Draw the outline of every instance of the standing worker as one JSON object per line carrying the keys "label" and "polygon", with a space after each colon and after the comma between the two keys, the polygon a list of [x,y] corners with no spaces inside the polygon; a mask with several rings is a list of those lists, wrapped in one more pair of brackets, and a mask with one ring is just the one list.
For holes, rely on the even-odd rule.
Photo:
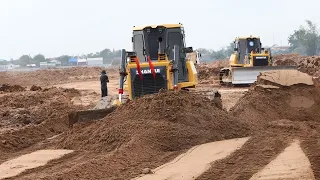
{"label": "standing worker", "polygon": [[101,86],[101,96],[102,98],[106,96],[108,96],[107,84],[109,81],[108,77],[105,70],[102,70],[100,78]]}

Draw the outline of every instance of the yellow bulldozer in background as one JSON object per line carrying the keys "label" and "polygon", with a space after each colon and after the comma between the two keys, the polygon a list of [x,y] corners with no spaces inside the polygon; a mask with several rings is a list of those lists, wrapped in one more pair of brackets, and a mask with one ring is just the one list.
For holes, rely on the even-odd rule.
{"label": "yellow bulldozer in background", "polygon": [[294,66],[273,66],[271,51],[270,49],[266,50],[262,47],[262,44],[259,37],[250,36],[248,37],[237,37],[234,42],[234,51],[230,58],[229,63],[229,67],[220,69],[220,85],[249,85],[254,83],[261,72],[272,71],[277,70],[298,69]]}
{"label": "yellow bulldozer in background", "polygon": [[186,47],[185,42],[185,35],[183,25],[179,23],[180,24],[173,24],[155,25],[139,27],[134,27],[132,40],[133,46],[133,51],[121,50],[120,77],[119,97],[114,102],[114,107],[74,112],[69,113],[69,126],[71,126],[75,123],[81,121],[88,121],[102,118],[113,111],[116,107],[125,101],[123,97],[124,91],[125,90],[130,100],[149,94],[157,93],[160,89],[169,90],[178,90],[191,88],[195,88],[198,83],[198,77],[194,62],[186,57],[188,53],[192,53],[193,51],[192,47]]}

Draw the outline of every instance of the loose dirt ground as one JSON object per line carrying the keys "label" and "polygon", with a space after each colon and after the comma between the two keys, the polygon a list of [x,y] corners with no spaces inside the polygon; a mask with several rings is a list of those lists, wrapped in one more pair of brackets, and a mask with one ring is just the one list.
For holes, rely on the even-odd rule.
{"label": "loose dirt ground", "polygon": [[[67,113],[76,109],[88,109],[93,107],[100,98],[100,90],[98,78],[100,69],[75,69],[66,73],[62,69],[51,73],[43,71],[32,74],[16,74],[12,77],[8,74],[0,74],[1,82],[15,82],[28,88],[17,92],[13,90],[0,92],[0,101],[2,105],[0,127],[0,163],[38,150],[49,149],[69,149],[75,152],[58,159],[49,161],[46,165],[25,171],[10,179],[128,179],[139,177],[145,168],[155,169],[173,160],[193,147],[212,142],[240,138],[251,137],[242,147],[224,158],[214,161],[208,169],[196,179],[247,179],[266,176],[280,178],[288,172],[286,168],[278,175],[266,170],[278,167],[278,158],[285,162],[288,150],[302,162],[284,178],[296,179],[296,172],[310,175],[303,178],[320,179],[320,121],[320,91],[317,87],[300,84],[288,87],[279,86],[265,81],[263,85],[247,88],[233,88],[221,87],[216,83],[217,75],[210,75],[211,71],[215,72],[224,64],[220,63],[208,67],[202,67],[200,83],[196,90],[197,94],[185,92],[177,93],[163,92],[142,98],[136,101],[131,101],[103,119],[92,123],[76,125],[73,129],[68,129],[67,120]],[[215,89],[219,89],[225,110],[221,110],[216,103],[206,98]],[[109,94],[117,96],[118,80],[116,71],[108,73],[112,79],[109,88]],[[303,153],[299,150],[289,150],[295,146],[290,146],[294,140],[298,140]],[[308,64],[317,65],[317,60],[313,58]],[[41,89],[34,88],[30,89],[32,85],[40,85]],[[277,88],[268,88],[268,86],[277,86]],[[308,73],[315,72],[308,68]],[[308,165],[313,170],[308,172]],[[52,86],[63,88],[48,88]],[[223,146],[216,146],[217,150]],[[69,89],[65,88],[74,88],[79,90]]]}
{"label": "loose dirt ground", "polygon": [[315,178],[311,168],[311,165],[307,157],[304,153],[300,146],[300,144],[299,140],[296,140],[288,146],[282,153],[277,156],[277,158],[272,161],[260,171],[253,176],[250,180],[275,179],[302,179],[315,180]]}
{"label": "loose dirt ground", "polygon": [[[96,81],[76,82],[60,84],[55,85],[55,87],[70,88],[74,88],[80,91],[81,92],[81,96],[76,97],[72,99],[72,102],[76,105],[91,106],[89,105],[93,106],[100,100],[101,92],[100,82],[96,80]],[[114,97],[118,95],[119,81],[116,79],[111,79],[109,84],[108,82],[108,96],[110,96]]]}
{"label": "loose dirt ground", "polygon": [[71,153],[74,150],[41,150],[30,153],[31,154],[26,154],[15,159],[10,160],[1,164],[0,167],[0,178],[7,178],[15,176],[28,169],[36,168],[43,165],[47,164],[47,162],[51,160],[60,158],[64,155]]}
{"label": "loose dirt ground", "polygon": [[224,158],[242,147],[242,145],[250,138],[244,138],[240,139],[235,139],[220,141],[199,145],[190,149],[190,150],[174,159],[174,160],[157,168],[152,170],[153,174],[140,177],[133,179],[136,180],[150,180],[148,179],[157,180],[169,179],[172,180],[189,180],[194,179],[201,175],[204,172],[210,168],[210,164],[217,160]]}

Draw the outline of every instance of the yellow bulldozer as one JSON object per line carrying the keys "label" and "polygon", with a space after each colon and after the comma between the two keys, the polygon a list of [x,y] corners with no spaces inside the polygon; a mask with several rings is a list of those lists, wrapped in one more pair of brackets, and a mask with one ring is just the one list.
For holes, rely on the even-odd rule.
{"label": "yellow bulldozer", "polygon": [[249,85],[254,83],[261,72],[264,72],[277,70],[298,69],[294,66],[273,66],[273,58],[271,54],[271,50],[269,49],[267,50],[263,48],[259,37],[251,36],[246,37],[237,37],[234,42],[234,51],[229,60],[229,67],[223,68],[220,71],[220,77],[219,75],[221,85]]}
{"label": "yellow bulldozer", "polygon": [[180,24],[173,24],[155,25],[139,27],[134,27],[132,41],[133,47],[133,51],[121,50],[121,59],[119,71],[120,75],[119,90],[119,96],[114,102],[113,106],[109,108],[73,112],[69,113],[69,126],[72,127],[73,123],[93,120],[102,118],[115,110],[117,106],[121,105],[125,102],[123,95],[125,90],[128,95],[128,99],[131,100],[149,94],[157,93],[160,89],[169,90],[178,90],[191,88],[195,88],[198,82],[198,77],[194,62],[187,58],[186,55],[193,52],[192,47],[186,47],[185,42],[185,35],[183,25],[179,23]]}

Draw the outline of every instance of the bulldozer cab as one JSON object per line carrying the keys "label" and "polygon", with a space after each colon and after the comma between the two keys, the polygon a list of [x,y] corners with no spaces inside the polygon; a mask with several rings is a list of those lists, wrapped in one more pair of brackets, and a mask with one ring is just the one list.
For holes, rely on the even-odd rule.
{"label": "bulldozer cab", "polygon": [[165,25],[159,25],[139,27],[134,27],[132,40],[133,46],[133,50],[136,54],[140,62],[147,62],[149,57],[151,61],[158,61],[158,54],[165,54],[169,61],[174,59],[174,55],[173,51],[174,45],[178,45],[181,49],[180,54],[180,62],[178,63],[179,77],[178,76],[179,82],[188,81],[188,73],[186,65],[186,54],[193,51],[191,47],[186,49],[185,44],[185,37],[184,30],[181,24],[169,24]]}
{"label": "bulldozer cab", "polygon": [[250,55],[249,54],[253,51],[255,53],[260,54],[262,50],[262,45],[259,37],[254,37],[250,36],[252,37],[237,38],[234,42],[235,47],[234,49],[238,54],[238,64],[246,64],[245,61],[245,57]]}
{"label": "bulldozer cab", "polygon": [[[159,25],[155,27],[153,26],[147,26],[143,28],[134,28],[132,41],[133,43],[133,49],[137,54],[140,61],[147,61],[147,56],[151,56],[150,57],[152,61],[158,61],[158,53],[165,53],[168,57],[168,59],[173,59],[173,55],[172,51],[174,45],[178,45],[182,50],[185,46],[184,35],[183,27],[177,25],[176,27],[172,26],[168,27]],[[182,55],[186,55],[183,52]]]}

